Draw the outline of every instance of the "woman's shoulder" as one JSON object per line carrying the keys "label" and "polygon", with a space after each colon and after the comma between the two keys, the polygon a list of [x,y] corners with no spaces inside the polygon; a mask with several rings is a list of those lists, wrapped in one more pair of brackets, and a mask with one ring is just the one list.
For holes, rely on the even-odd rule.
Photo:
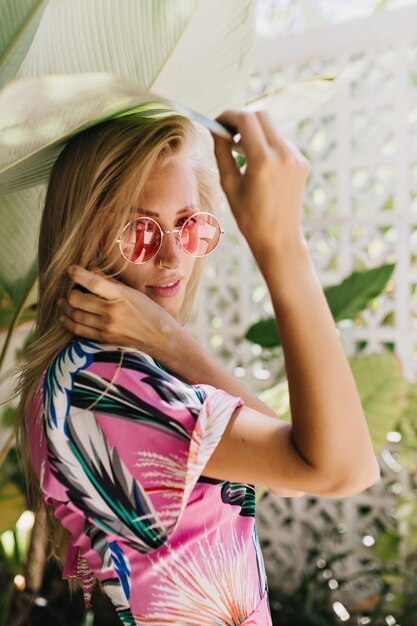
{"label": "woman's shoulder", "polygon": [[110,382],[115,383],[125,380],[127,376],[132,376],[132,372],[139,372],[152,373],[157,368],[152,357],[144,352],[114,344],[104,343],[76,337],[63,347],[52,357],[44,371],[41,382],[43,398],[47,403],[56,402],[58,398],[62,398],[63,408],[68,409],[68,403],[78,387],[82,387],[87,376],[90,385],[91,384],[98,388]]}
{"label": "woman's shoulder", "polygon": [[86,371],[93,371],[105,377],[121,370],[127,370],[146,373],[175,383],[198,389],[206,386],[201,384],[189,384],[165,365],[146,352],[135,348],[100,342],[82,338],[75,338],[58,351],[51,360],[46,370],[47,379],[51,377],[64,379],[75,374],[81,370]]}
{"label": "woman's shoulder", "polygon": [[60,350],[51,361],[45,373],[42,388],[42,401],[45,414],[52,429],[58,428],[58,416],[65,420],[72,410],[74,414],[82,410],[94,407],[96,411],[118,415],[136,411],[138,406],[153,414],[163,415],[167,410],[171,417],[180,412],[181,418],[196,414],[207,397],[215,389],[205,385],[190,385],[172,373],[145,352],[128,347],[91,341],[86,339],[75,339]]}
{"label": "woman's shoulder", "polygon": [[50,361],[47,370],[58,370],[62,372],[88,368],[91,363],[113,363],[120,366],[134,362],[141,362],[151,364],[155,363],[154,359],[147,353],[136,349],[132,347],[126,347],[115,344],[105,343],[82,338],[74,338],[57,352]]}

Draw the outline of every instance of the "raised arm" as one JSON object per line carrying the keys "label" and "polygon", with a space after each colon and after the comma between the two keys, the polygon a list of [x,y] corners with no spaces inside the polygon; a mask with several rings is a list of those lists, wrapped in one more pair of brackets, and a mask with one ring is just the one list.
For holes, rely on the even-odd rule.
{"label": "raised arm", "polygon": [[[215,149],[223,187],[240,229],[248,242],[269,289],[282,341],[289,387],[292,423],[290,431],[290,443],[301,459],[316,472],[318,493],[348,495],[364,489],[378,479],[380,474],[359,396],[349,364],[337,333],[336,327],[316,273],[301,228],[301,217],[304,188],[308,172],[308,163],[297,149],[279,135],[265,112],[247,113],[226,112],[218,119],[241,133],[241,141],[247,155],[247,170],[243,175],[238,171],[228,143],[215,136]],[[185,359],[179,343],[170,358],[175,360],[175,370],[190,380],[202,377],[221,387],[223,374],[195,345],[192,356]],[[244,400],[246,394],[237,381],[233,382],[227,377],[229,392],[238,393]],[[271,414],[252,400],[246,404],[263,413]],[[295,464],[294,471],[303,474],[302,464]],[[299,486],[308,489],[308,482],[300,481]]]}

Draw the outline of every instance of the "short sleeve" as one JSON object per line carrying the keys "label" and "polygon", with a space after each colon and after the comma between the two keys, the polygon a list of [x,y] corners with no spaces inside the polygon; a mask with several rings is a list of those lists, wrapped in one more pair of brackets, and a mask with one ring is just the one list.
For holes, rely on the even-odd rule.
{"label": "short sleeve", "polygon": [[116,539],[120,539],[142,553],[149,553],[163,545],[179,524],[191,492],[210,457],[218,444],[235,409],[243,404],[243,399],[206,384],[191,386],[157,365],[153,359],[143,352],[84,341],[70,343],[55,359],[46,372],[43,391],[44,424],[48,450],[48,466],[45,470],[43,489],[55,498],[65,499],[91,523]]}

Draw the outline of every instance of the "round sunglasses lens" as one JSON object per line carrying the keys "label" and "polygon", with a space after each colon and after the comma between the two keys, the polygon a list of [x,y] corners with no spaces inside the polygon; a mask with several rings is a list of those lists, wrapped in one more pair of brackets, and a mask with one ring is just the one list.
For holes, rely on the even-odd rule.
{"label": "round sunglasses lens", "polygon": [[121,245],[121,250],[124,257],[131,262],[136,263],[144,263],[153,257],[159,249],[161,241],[161,234],[158,225],[153,221],[146,218],[140,218],[131,222],[126,226],[122,236]]}
{"label": "round sunglasses lens", "polygon": [[182,232],[181,245],[187,252],[194,256],[204,256],[210,253],[216,246],[220,238],[221,230],[218,220],[211,214],[201,212],[190,217],[184,224]]}

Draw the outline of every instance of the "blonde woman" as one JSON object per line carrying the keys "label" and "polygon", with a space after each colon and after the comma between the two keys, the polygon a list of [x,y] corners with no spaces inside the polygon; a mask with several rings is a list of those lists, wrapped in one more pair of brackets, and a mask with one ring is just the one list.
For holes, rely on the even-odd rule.
{"label": "blonde woman", "polygon": [[[240,231],[246,239],[269,288],[281,336],[290,391],[292,422],[283,421],[216,362],[184,327],[193,315],[204,264],[224,232],[216,213],[220,189],[217,172],[192,121],[178,115],[146,120],[132,116],[99,124],[75,137],[60,154],[51,174],[39,236],[39,299],[36,339],[17,385],[21,393],[18,439],[35,502],[54,512],[50,519],[51,536],[58,552],[65,546],[64,576],[81,581],[87,605],[95,578],[102,584],[124,624],[271,625],[266,576],[255,523],[254,485],[268,485],[277,495],[298,496],[307,493],[343,498],[366,489],[379,478],[379,469],[354,381],[301,230],[302,202],[309,165],[296,148],[280,136],[266,113],[226,111],[217,119],[240,134],[248,165],[243,174],[236,165],[230,143],[214,135],[214,150],[223,188]],[[63,545],[57,526],[64,527],[69,541]]]}

